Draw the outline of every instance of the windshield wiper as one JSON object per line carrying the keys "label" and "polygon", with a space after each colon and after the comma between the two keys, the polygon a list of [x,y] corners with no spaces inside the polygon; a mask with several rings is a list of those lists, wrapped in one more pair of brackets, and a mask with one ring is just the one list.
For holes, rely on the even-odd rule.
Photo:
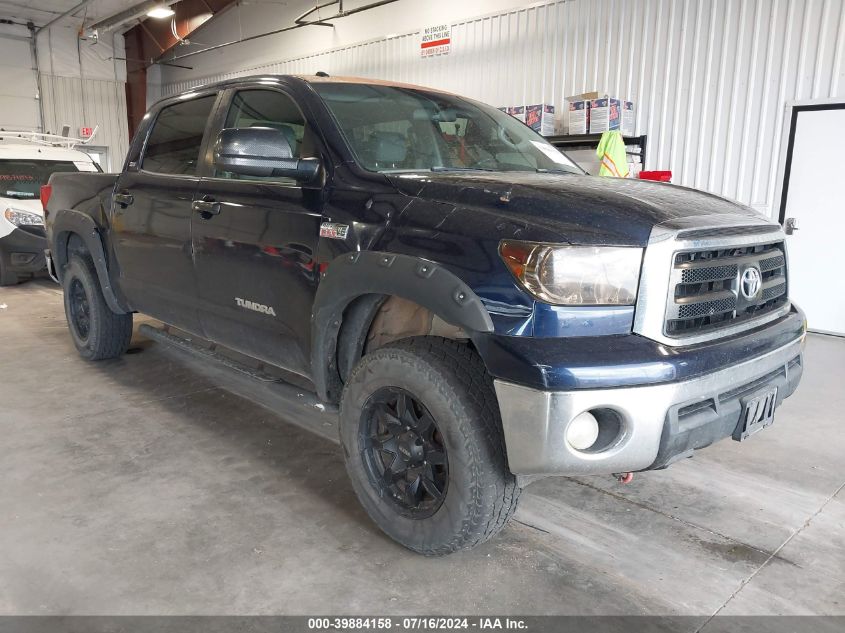
{"label": "windshield wiper", "polygon": [[580,173],[574,170],[563,168],[555,169],[541,168],[537,168],[535,173],[551,173],[574,174]]}
{"label": "windshield wiper", "polygon": [[440,172],[463,171],[479,171],[492,172],[497,171],[489,168],[471,167],[456,167],[438,166],[434,166],[430,168],[432,172]]}

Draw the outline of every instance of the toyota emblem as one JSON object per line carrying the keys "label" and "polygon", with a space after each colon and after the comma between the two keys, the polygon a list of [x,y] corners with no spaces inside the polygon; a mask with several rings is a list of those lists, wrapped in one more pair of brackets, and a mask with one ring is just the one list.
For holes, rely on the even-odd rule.
{"label": "toyota emblem", "polygon": [[762,285],[762,277],[758,268],[754,267],[748,267],[743,271],[740,282],[742,295],[747,299],[752,299],[756,297]]}

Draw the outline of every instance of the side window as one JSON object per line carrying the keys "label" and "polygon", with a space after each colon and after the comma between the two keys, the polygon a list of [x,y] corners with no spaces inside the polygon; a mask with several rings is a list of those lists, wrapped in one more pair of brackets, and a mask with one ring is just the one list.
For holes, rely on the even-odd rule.
{"label": "side window", "polygon": [[200,149],[206,125],[216,99],[216,95],[209,95],[169,106],[161,110],[157,117],[146,145],[145,153],[142,160],[142,168],[147,171],[166,174],[196,175]]}
{"label": "side window", "polygon": [[[256,89],[240,91],[235,95],[226,118],[224,128],[234,128],[267,127],[280,131],[288,142],[294,159],[313,155],[313,150],[311,134],[299,109],[293,100],[286,95],[276,91]],[[219,178],[280,181],[294,183],[291,179],[272,176],[268,177],[241,176],[230,172],[216,169],[215,176]]]}

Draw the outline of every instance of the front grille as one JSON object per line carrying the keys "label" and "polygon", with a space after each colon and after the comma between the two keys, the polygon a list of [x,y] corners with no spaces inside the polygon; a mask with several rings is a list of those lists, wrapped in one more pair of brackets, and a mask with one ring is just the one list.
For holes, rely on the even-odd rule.
{"label": "front grille", "polygon": [[[673,337],[684,337],[758,317],[778,309],[787,302],[787,277],[785,251],[782,241],[748,246],[693,250],[676,253],[670,280],[670,290],[665,323],[665,335]],[[748,299],[742,291],[742,276],[748,268],[754,268],[759,274],[760,283],[757,292]]]}
{"label": "front grille", "polygon": [[680,319],[691,319],[707,315],[726,312],[734,310],[737,300],[733,297],[726,297],[716,300],[690,303],[679,306],[678,311],[678,315]]}
{"label": "front grille", "polygon": [[722,279],[729,279],[735,277],[738,272],[738,268],[736,264],[718,266],[703,268],[693,268],[682,270],[682,282],[685,284],[698,283],[708,281],[714,281]]}
{"label": "front grille", "polygon": [[775,286],[769,287],[763,290],[762,295],[762,301],[766,302],[786,294],[786,285],[785,281]]}

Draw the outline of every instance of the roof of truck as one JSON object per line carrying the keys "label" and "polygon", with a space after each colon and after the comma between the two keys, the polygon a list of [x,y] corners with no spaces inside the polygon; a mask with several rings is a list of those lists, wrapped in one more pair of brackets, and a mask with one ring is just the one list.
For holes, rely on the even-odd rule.
{"label": "roof of truck", "polygon": [[[320,83],[348,83],[364,85],[373,85],[420,90],[450,94],[446,91],[426,86],[369,78],[346,76],[312,75],[297,74],[295,75],[253,75],[233,78],[194,87],[184,92],[188,93],[211,88],[231,86],[243,83],[263,83],[272,85],[283,79],[293,78],[313,84]],[[169,99],[176,95],[170,95]]]}
{"label": "roof of truck", "polygon": [[369,78],[346,76],[312,75],[290,75],[310,83],[350,83],[368,85],[375,85],[406,88],[440,92],[444,91],[434,88],[419,85],[393,81]]}

